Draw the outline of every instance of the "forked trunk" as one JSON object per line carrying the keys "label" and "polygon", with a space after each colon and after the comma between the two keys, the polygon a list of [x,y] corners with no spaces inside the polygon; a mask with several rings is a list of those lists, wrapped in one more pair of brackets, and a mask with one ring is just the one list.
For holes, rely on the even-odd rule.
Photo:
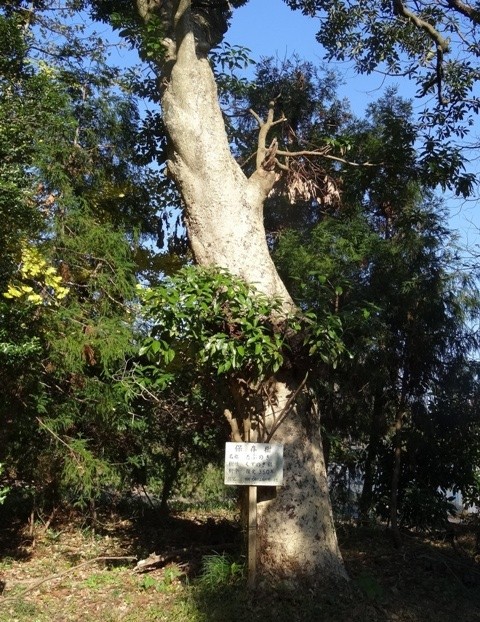
{"label": "forked trunk", "polygon": [[[231,155],[214,79],[208,59],[197,50],[206,48],[195,42],[190,0],[177,0],[166,3],[153,0],[137,0],[141,13],[151,7],[170,12],[168,55],[162,67],[162,106],[165,125],[169,134],[171,155],[167,166],[183,198],[189,239],[196,261],[201,265],[221,267],[251,283],[264,294],[281,300],[284,313],[290,312],[294,305],[270,258],[263,223],[263,202],[275,184],[276,175],[269,150],[266,146],[267,123],[260,127],[256,172],[248,179]],[[328,492],[320,433],[318,412],[306,389],[288,377],[279,377],[271,382],[262,414],[270,431],[276,417],[286,415],[270,440],[284,444],[285,466],[284,486],[259,504],[259,570],[275,578],[286,577],[294,580],[306,577],[321,580],[346,577],[337,543]]]}

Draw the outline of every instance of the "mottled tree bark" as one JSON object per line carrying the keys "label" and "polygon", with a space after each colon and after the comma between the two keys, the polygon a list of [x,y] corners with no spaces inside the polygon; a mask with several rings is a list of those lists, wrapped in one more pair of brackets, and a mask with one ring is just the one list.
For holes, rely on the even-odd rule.
{"label": "mottled tree bark", "polygon": [[280,416],[285,417],[276,430],[271,440],[284,445],[285,474],[284,483],[269,499],[261,500],[258,506],[259,544],[259,559],[261,571],[276,578],[293,579],[313,579],[319,582],[330,579],[346,578],[337,541],[330,500],[320,430],[320,420],[316,401],[307,388],[302,388],[287,414],[283,411],[290,401],[293,393],[298,390],[298,383],[281,374],[274,383],[275,404],[266,406],[267,421]]}

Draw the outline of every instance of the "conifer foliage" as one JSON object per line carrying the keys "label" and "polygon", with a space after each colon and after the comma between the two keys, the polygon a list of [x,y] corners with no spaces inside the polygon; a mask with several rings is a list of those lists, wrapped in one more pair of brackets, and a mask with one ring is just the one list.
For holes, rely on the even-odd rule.
{"label": "conifer foliage", "polygon": [[1,458],[5,476],[16,483],[40,505],[64,500],[82,505],[98,496],[105,484],[117,482],[129,472],[129,462],[135,458],[130,435],[141,425],[131,414],[123,383],[116,381],[132,355],[136,273],[135,252],[143,239],[155,230],[155,193],[148,199],[145,188],[152,175],[139,165],[136,148],[140,122],[134,99],[119,87],[118,73],[105,65],[101,42],[91,40],[81,31],[63,24],[63,45],[55,47],[49,34],[54,23],[47,18],[9,3],[0,14],[1,45],[0,88],[0,206],[2,255],[0,259],[0,377],[3,398],[0,406]]}

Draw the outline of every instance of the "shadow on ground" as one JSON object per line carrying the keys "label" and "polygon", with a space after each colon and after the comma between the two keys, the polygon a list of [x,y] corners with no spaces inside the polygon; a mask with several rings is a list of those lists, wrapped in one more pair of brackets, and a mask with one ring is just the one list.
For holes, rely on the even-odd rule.
{"label": "shadow on ground", "polygon": [[[480,622],[480,564],[475,552],[474,533],[466,529],[453,541],[404,533],[402,548],[396,549],[381,526],[361,527],[346,523],[338,526],[339,541],[351,582],[350,588],[326,587],[319,576],[320,589],[313,591],[310,587],[292,589],[287,586],[263,587],[253,591],[247,589],[245,577],[241,573],[243,538],[239,524],[230,513],[195,510],[166,516],[155,510],[142,508],[127,513],[104,511],[89,519],[57,514],[49,527],[53,531],[91,529],[100,540],[108,538],[123,555],[144,559],[154,554],[161,559],[152,567],[151,580],[170,564],[176,564],[184,573],[184,587],[168,597],[172,612],[168,621],[224,622]],[[0,516],[0,556],[20,561],[28,561],[35,548],[26,526],[28,515],[14,518],[3,512]],[[216,556],[231,565],[226,577],[202,577],[205,558]],[[146,579],[142,589],[149,587]]]}

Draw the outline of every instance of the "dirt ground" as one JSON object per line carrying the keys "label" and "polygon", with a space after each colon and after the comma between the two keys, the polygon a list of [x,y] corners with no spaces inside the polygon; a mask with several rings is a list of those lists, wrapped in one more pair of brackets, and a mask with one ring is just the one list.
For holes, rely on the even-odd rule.
{"label": "dirt ground", "polygon": [[[232,512],[203,512],[197,511],[163,517],[156,515],[125,518],[117,514],[98,518],[93,526],[76,516],[40,517],[32,527],[20,522],[0,524],[0,622],[147,622],[151,621],[186,622],[282,622],[405,621],[416,622],[480,622],[480,557],[476,556],[473,529],[459,524],[454,538],[438,534],[436,538],[404,533],[402,548],[395,549],[382,526],[338,525],[338,537],[352,585],[346,590],[329,588],[321,592],[298,594],[284,586],[247,591],[241,572],[242,533]],[[228,561],[226,575],[216,577],[212,574],[202,581],[198,579],[206,556],[216,556]],[[138,560],[151,559],[139,569]]]}

